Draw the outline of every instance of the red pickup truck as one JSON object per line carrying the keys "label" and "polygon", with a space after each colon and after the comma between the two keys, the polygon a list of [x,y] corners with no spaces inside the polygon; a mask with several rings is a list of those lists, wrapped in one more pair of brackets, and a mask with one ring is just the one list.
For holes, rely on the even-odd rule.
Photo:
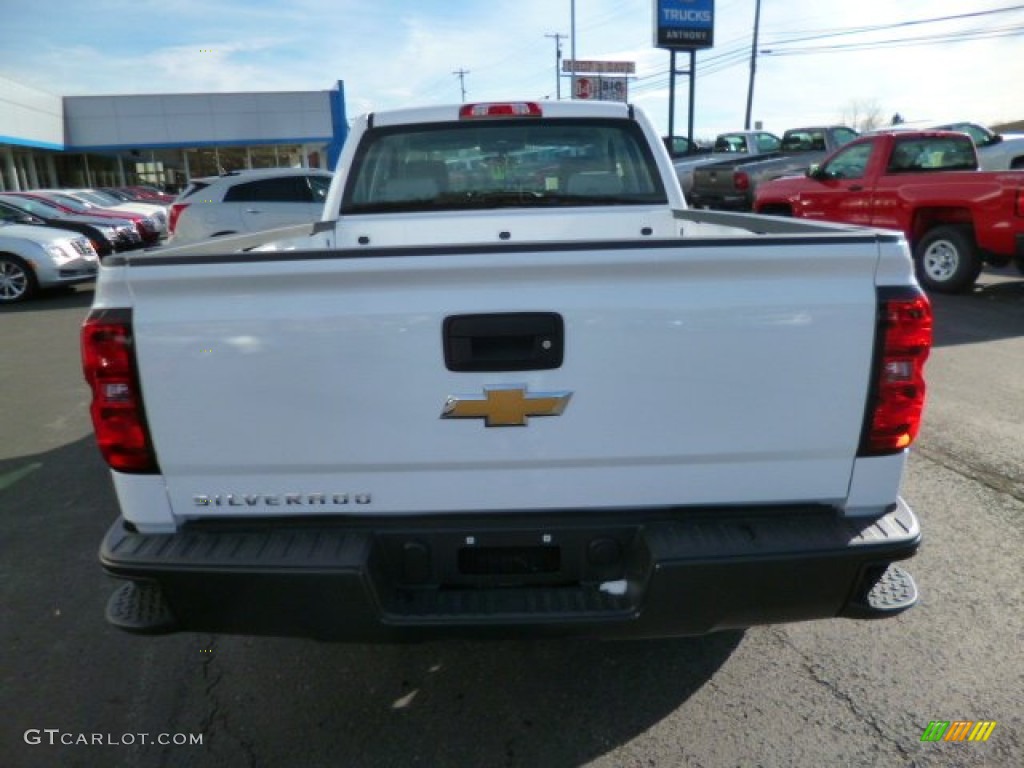
{"label": "red pickup truck", "polygon": [[892,131],[862,137],[832,153],[820,166],[812,166],[804,176],[782,178],[759,186],[754,205],[755,212],[872,226],[902,231],[913,249],[919,279],[926,288],[942,292],[957,292],[972,287],[984,263],[1005,266],[1013,259],[1024,274],[1024,171],[980,172],[974,142],[965,134],[940,131]]}

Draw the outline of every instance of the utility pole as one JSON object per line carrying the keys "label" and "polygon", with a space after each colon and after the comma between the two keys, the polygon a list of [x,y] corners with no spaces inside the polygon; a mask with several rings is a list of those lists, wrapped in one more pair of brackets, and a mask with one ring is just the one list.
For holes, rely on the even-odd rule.
{"label": "utility pole", "polygon": [[572,62],[571,85],[571,90],[570,99],[576,99],[576,62],[577,60],[576,47],[577,36],[576,31],[576,5],[575,0],[570,0],[571,20],[571,54]]}
{"label": "utility pole", "polygon": [[460,81],[461,97],[462,102],[466,102],[465,76],[470,74],[470,70],[460,69],[452,72],[452,74],[458,76]]}
{"label": "utility pole", "polygon": [[561,76],[560,71],[562,54],[561,41],[566,35],[556,33],[554,34],[545,34],[545,38],[554,38],[556,45],[556,65],[555,69],[556,73],[556,100],[561,100],[560,89]]}
{"label": "utility pole", "polygon": [[758,50],[759,26],[761,0],[756,0],[756,5],[752,47],[751,54],[749,83],[744,130],[750,130],[755,77],[756,69],[756,62]]}

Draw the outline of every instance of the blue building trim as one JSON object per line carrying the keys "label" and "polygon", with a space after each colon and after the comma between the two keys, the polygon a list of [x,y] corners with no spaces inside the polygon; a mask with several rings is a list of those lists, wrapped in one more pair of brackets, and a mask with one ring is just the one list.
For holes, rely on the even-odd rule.
{"label": "blue building trim", "polygon": [[148,144],[88,145],[69,145],[65,149],[72,152],[118,152],[136,150],[152,150],[185,149],[237,146],[259,146],[328,143],[334,139],[330,136],[282,138],[270,140],[265,138],[245,140],[221,141],[172,142]]}
{"label": "blue building trim", "polygon": [[41,149],[59,151],[64,151],[67,149],[65,145],[36,141],[15,137],[0,135],[0,144],[5,144],[36,149]]}
{"label": "blue building trim", "polygon": [[339,79],[336,89],[332,89],[329,93],[330,106],[334,136],[327,149],[328,170],[335,170],[343,146],[348,135],[349,130],[345,106],[344,89],[344,82]]}

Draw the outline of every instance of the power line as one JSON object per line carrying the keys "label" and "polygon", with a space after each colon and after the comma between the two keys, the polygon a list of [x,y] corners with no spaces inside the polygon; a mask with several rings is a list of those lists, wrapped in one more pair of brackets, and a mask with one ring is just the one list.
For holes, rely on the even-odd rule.
{"label": "power line", "polygon": [[999,29],[977,30],[930,35],[908,38],[898,38],[830,45],[814,46],[805,46],[797,48],[767,49],[763,52],[776,56],[799,55],[810,53],[819,53],[865,51],[946,43],[967,42],[977,40],[1012,37],[1024,34],[1024,25],[1013,27],[1007,27]]}
{"label": "power line", "polygon": [[771,45],[783,45],[798,42],[811,41],[856,34],[864,34],[877,31],[897,29],[906,27],[960,20],[1024,10],[1024,5],[1019,5],[1004,8],[925,19],[912,20],[894,23],[815,32],[805,37],[798,37],[773,41]]}

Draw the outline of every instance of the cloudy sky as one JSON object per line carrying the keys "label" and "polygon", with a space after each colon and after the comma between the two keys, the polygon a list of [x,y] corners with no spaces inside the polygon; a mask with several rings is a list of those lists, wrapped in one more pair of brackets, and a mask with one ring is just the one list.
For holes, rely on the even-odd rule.
{"label": "cloudy sky", "polygon": [[[349,115],[400,106],[457,102],[462,98],[456,70],[463,70],[467,100],[556,98],[555,34],[571,35],[573,0],[371,0],[36,0],[5,4],[0,19],[0,75],[60,95],[329,89],[338,79],[345,82]],[[858,0],[762,0],[759,50],[754,94],[753,119],[775,132],[807,124],[841,120],[855,109],[925,121],[968,119],[990,124],[1024,118],[1024,5],[1004,0]],[[576,58],[637,62],[629,99],[645,109],[663,131],[667,126],[669,52],[652,47],[653,0],[575,0]],[[744,126],[756,0],[716,0],[715,47],[697,54],[695,133],[701,138]],[[686,132],[688,80],[680,76],[676,113],[677,134]],[[570,58],[571,41],[562,39],[564,58]]]}

